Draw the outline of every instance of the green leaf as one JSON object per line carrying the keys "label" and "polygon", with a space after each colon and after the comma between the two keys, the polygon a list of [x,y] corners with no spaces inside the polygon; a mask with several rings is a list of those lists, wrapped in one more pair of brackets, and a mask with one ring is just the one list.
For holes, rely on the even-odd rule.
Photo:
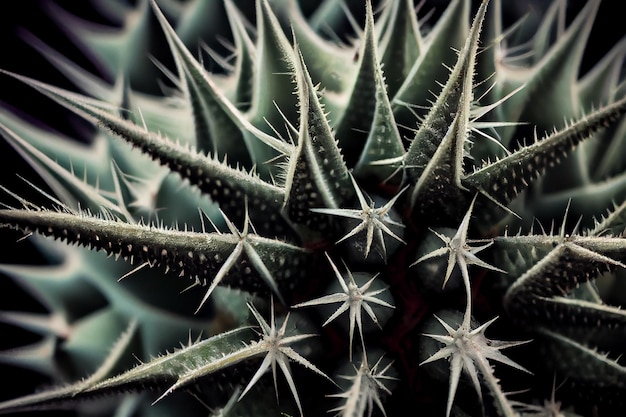
{"label": "green leaf", "polygon": [[538,300],[543,304],[542,308],[547,320],[538,325],[543,329],[550,330],[572,338],[579,342],[587,345],[623,351],[623,346],[617,340],[626,337],[626,313],[619,308],[601,303],[573,298],[556,297],[552,299]]}
{"label": "green leaf", "polygon": [[596,131],[609,125],[626,112],[626,98],[621,99],[573,123],[541,140],[536,139],[532,145],[522,146],[517,150],[493,163],[489,163],[463,178],[463,185],[471,189],[479,191],[504,207],[547,168],[555,165],[583,140],[587,139]]}
{"label": "green leaf", "polygon": [[[446,84],[418,130],[404,158],[404,172],[409,182],[414,186],[410,191],[410,207],[415,218],[434,215],[457,221],[462,218],[467,207],[465,204],[450,204],[458,199],[462,190],[461,180],[463,172],[463,161],[467,135],[469,130],[470,106],[473,99],[473,78],[480,31],[485,15],[488,2],[484,1],[475,17],[462,50]],[[435,224],[441,219],[435,219]],[[451,213],[449,207],[453,208]]]}
{"label": "green leaf", "polygon": [[121,257],[132,265],[137,265],[137,269],[159,267],[168,272],[188,277],[198,285],[211,284],[204,302],[216,284],[229,285],[252,292],[268,292],[263,280],[275,292],[285,283],[289,288],[302,272],[306,253],[303,249],[280,241],[247,234],[229,234],[183,231],[150,225],[125,223],[106,214],[96,217],[84,212],[73,212],[61,207],[58,212],[41,209],[18,210],[14,209],[0,210],[0,222],[5,226],[21,229],[26,233],[35,232],[105,252],[116,257]]}
{"label": "green leaf", "polygon": [[[546,304],[542,300],[554,297],[563,297],[580,284],[597,277],[600,273],[626,267],[623,263],[626,259],[626,239],[607,237],[583,237],[575,236],[570,238],[566,238],[551,251],[519,277],[508,290],[504,298],[505,309],[513,316],[525,320],[535,321],[550,317],[551,311],[546,309]],[[558,304],[552,304],[556,308]]]}
{"label": "green leaf", "polygon": [[245,18],[242,13],[238,10],[231,0],[226,0],[224,4],[233,36],[236,57],[236,61],[232,73],[235,83],[233,96],[231,100],[242,112],[250,108],[253,91],[253,82],[256,63],[256,51],[254,43],[250,37],[245,24]]}
{"label": "green leaf", "polygon": [[254,78],[252,103],[248,113],[248,118],[254,126],[267,133],[272,128],[278,128],[287,122],[295,126],[297,118],[297,99],[293,93],[293,88],[290,88],[296,59],[293,49],[281,27],[267,0],[256,0],[256,18],[257,36],[256,71]]}
{"label": "green leaf", "polygon": [[[502,97],[524,84],[524,89],[502,105],[503,120],[515,120],[532,121],[540,132],[554,128],[555,124],[579,115],[582,110],[577,95],[576,83],[583,53],[599,3],[593,1],[587,3],[566,30],[562,27],[557,30],[557,40],[548,47],[553,25],[557,25],[557,8],[562,7],[562,3],[555,2],[535,32],[533,51],[529,69],[519,70],[520,63],[515,66],[497,65],[496,80],[496,95]],[[509,139],[505,138],[502,143],[509,144]],[[499,42],[505,41],[500,37]]]}
{"label": "green leaf", "polygon": [[413,0],[403,0],[387,3],[380,18],[382,25],[379,44],[381,66],[385,69],[387,88],[389,97],[394,97],[411,70],[413,66],[425,49],[424,40],[421,35]]}
{"label": "green leaf", "polygon": [[186,95],[193,113],[195,133],[195,143],[198,150],[205,153],[211,153],[222,159],[226,154],[249,169],[251,164],[250,147],[236,122],[232,120],[236,112],[233,107],[215,85],[199,62],[192,56],[169,23],[156,4],[152,3],[154,10],[166,36],[176,63],[179,74],[183,82],[183,91]]}
{"label": "green leaf", "polygon": [[611,359],[608,355],[597,350],[586,346],[572,339],[551,331],[543,330],[540,333],[547,343],[545,345],[554,358],[559,358],[556,360],[552,360],[550,364],[553,367],[561,374],[578,382],[584,382],[606,388],[613,387],[626,388],[626,368],[616,360]]}
{"label": "green leaf", "polygon": [[610,49],[603,58],[599,61],[579,80],[578,87],[579,100],[585,111],[590,111],[589,106],[596,106],[608,99],[610,102],[619,96],[617,96],[620,79],[620,70],[626,54],[626,38],[623,38]]}
{"label": "green leaf", "polygon": [[374,19],[370,1],[366,1],[366,18],[365,29],[360,50],[358,71],[354,78],[354,83],[346,94],[350,96],[344,108],[336,127],[336,137],[345,156],[347,165],[351,167],[354,166],[362,152],[373,120],[376,103],[376,82],[378,65],[378,55],[376,49],[376,37],[374,29]]}
{"label": "green leaf", "polygon": [[[116,213],[121,216],[129,215],[120,204],[104,197],[103,193],[99,192],[84,182],[80,177],[78,172],[70,171],[63,167],[56,161],[19,136],[14,132],[0,123],[0,134],[26,160],[37,170],[47,184],[64,203],[75,208],[81,207],[96,210],[100,208]],[[73,167],[73,163],[79,165],[94,161],[96,173],[106,168],[100,167],[95,158],[75,152],[76,160],[65,161]],[[106,173],[105,178],[110,176],[110,166]],[[86,151],[93,151],[93,149],[80,149]],[[65,149],[62,145],[59,150]],[[82,155],[86,159],[80,159]],[[83,169],[88,168],[84,165]]]}
{"label": "green leaf", "polygon": [[[528,204],[527,210],[523,213],[523,217],[527,219],[541,216],[541,219],[547,219],[556,217],[562,211],[563,207],[570,206],[571,212],[583,217],[582,226],[589,227],[593,226],[591,219],[608,208],[613,206],[615,202],[626,201],[626,172],[613,177],[608,177],[600,181],[591,181],[579,186],[557,192],[545,194],[539,199],[533,201],[532,204]],[[561,166],[558,168],[565,168]]]}
{"label": "green leaf", "polygon": [[[251,328],[240,328],[214,336],[141,364],[119,375],[106,378],[108,372],[98,371],[91,377],[76,383],[0,403],[0,413],[6,413],[58,407],[67,401],[74,402],[113,393],[119,393],[147,386],[155,386],[166,390],[162,397],[175,389],[200,378],[218,372],[266,352],[260,345],[252,342],[256,337]],[[107,367],[112,360],[108,358],[102,366]],[[114,350],[117,354],[119,348]]]}
{"label": "green leaf", "polygon": [[433,92],[440,91],[441,87],[439,83],[443,82],[449,75],[446,71],[446,65],[452,65],[458,58],[455,50],[461,50],[468,36],[469,30],[469,24],[470,2],[466,0],[455,0],[449,4],[426,37],[423,51],[413,64],[410,71],[392,101],[396,118],[400,124],[411,127],[415,125],[416,120],[411,111],[413,107],[417,109],[431,107],[432,97]]}
{"label": "green leaf", "polygon": [[[308,231],[321,232],[331,227],[330,217],[310,212],[311,208],[334,208],[351,206],[357,198],[351,182],[349,173],[318,97],[317,89],[312,83],[301,54],[297,52],[298,58],[297,73],[300,120],[297,149],[290,158],[285,188],[286,198],[284,208],[285,215],[303,235],[307,235]],[[315,237],[303,237],[304,241]]]}
{"label": "green leaf", "polygon": [[101,30],[96,30],[79,17],[71,14],[55,3],[50,14],[59,24],[69,29],[68,33],[73,42],[90,51],[92,60],[97,67],[106,74],[113,77],[121,73],[128,74],[138,82],[143,78],[155,77],[158,73],[148,59],[138,60],[138,56],[146,57],[144,52],[147,48],[154,22],[151,18],[148,2],[143,1],[135,5],[123,4],[119,3],[109,10],[107,17],[119,25],[118,30],[111,31]]}
{"label": "green leaf", "polygon": [[252,203],[256,209],[252,212],[252,219],[260,229],[279,236],[289,235],[290,230],[279,214],[284,200],[283,189],[262,180],[257,176],[229,166],[215,158],[196,152],[187,146],[172,142],[159,134],[151,132],[129,121],[102,110],[99,102],[91,99],[56,88],[15,74],[10,74],[15,77],[52,98],[61,104],[91,120],[95,121],[149,155],[161,164],[169,167],[172,171],[177,172],[219,204],[229,217],[238,222],[243,221],[245,199]]}
{"label": "green leaf", "polygon": [[354,51],[350,48],[346,48],[329,42],[315,30],[315,19],[319,16],[325,15],[329,20],[324,19],[322,24],[326,26],[331,24],[330,20],[335,16],[343,17],[344,11],[339,3],[333,0],[321,5],[315,9],[314,15],[307,19],[302,15],[301,6],[306,6],[295,0],[272,0],[271,5],[285,32],[291,31],[297,41],[299,49],[306,63],[311,76],[315,83],[320,83],[323,89],[330,93],[324,98],[329,106],[333,100],[330,96],[336,95],[342,97],[344,92],[350,88],[351,80],[354,79],[356,67],[353,62]]}
{"label": "green leaf", "polygon": [[595,226],[587,233],[592,236],[597,236],[606,232],[616,236],[623,235],[626,230],[626,198],[623,203],[620,205],[613,204],[613,209],[606,211],[608,212],[595,222]]}

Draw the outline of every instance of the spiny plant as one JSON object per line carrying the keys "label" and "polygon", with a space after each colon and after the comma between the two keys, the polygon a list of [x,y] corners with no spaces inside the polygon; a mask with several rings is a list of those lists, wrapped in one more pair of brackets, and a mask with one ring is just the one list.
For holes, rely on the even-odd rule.
{"label": "spiny plant", "polygon": [[[29,86],[97,127],[76,141],[36,125],[8,110],[0,114],[2,137],[39,173],[44,185],[24,179],[21,190],[5,185],[0,221],[8,230],[3,245],[26,248],[44,260],[43,265],[3,264],[0,272],[30,293],[46,311],[2,311],[0,321],[40,336],[33,342],[1,353],[3,363],[36,371],[51,379],[46,387],[0,403],[1,414],[64,408],[95,415],[136,416],[211,415],[215,416],[364,415],[517,416],[610,415],[625,406],[626,372],[623,360],[626,316],[618,306],[624,302],[626,183],[625,97],[622,67],[626,43],[620,42],[583,75],[580,66],[599,2],[591,0],[570,20],[565,1],[555,1],[538,20],[522,19],[505,26],[501,15],[509,2],[454,0],[436,15],[416,9],[412,0],[385,1],[379,4],[326,1],[317,7],[291,0],[257,0],[252,14],[248,2],[146,1],[131,5],[121,2],[95,2],[114,21],[122,22],[115,32],[98,30],[55,6],[54,13],[110,77],[97,77],[29,34],[29,41],[83,92],[72,91],[4,70],[2,76]],[[154,71],[137,64],[138,56],[162,39],[168,46],[170,62],[154,58]],[[160,94],[139,89],[147,77],[162,82]],[[217,53],[214,39],[229,40],[230,55]]]}

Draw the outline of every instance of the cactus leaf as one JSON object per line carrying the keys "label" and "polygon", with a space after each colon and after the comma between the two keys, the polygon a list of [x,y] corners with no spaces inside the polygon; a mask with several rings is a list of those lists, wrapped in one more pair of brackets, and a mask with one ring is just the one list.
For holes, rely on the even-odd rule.
{"label": "cactus leaf", "polygon": [[[306,255],[302,249],[279,241],[245,234],[240,237],[230,234],[183,231],[150,225],[126,223],[105,215],[97,217],[84,212],[73,212],[66,208],[59,211],[0,209],[0,221],[6,226],[22,229],[27,233],[33,231],[105,252],[116,257],[120,257],[139,267],[161,267],[168,271],[187,277],[202,285],[209,281],[220,283],[222,278],[231,268],[245,269],[250,278],[245,281],[238,280],[232,284],[254,292],[260,289],[258,279],[267,280],[273,290],[277,290],[276,281],[296,279],[297,271],[285,266],[302,262]],[[269,271],[266,262],[271,264]],[[230,281],[224,280],[223,285]]]}

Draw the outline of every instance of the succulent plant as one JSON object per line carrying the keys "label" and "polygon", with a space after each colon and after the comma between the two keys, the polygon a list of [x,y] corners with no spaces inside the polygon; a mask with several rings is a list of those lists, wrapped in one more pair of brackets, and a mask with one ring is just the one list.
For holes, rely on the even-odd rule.
{"label": "succulent plant", "polygon": [[[41,179],[4,182],[1,215],[3,245],[28,254],[23,263],[1,263],[3,285],[23,288],[41,306],[0,312],[4,327],[32,334],[27,343],[15,338],[0,355],[6,369],[18,367],[47,377],[47,386],[0,401],[0,414],[68,408],[80,414],[126,416],[225,415],[236,416],[320,415],[329,411],[342,416],[389,415],[464,416],[545,416],[610,415],[626,406],[625,327],[626,199],[626,99],[622,69],[626,43],[620,42],[586,72],[580,67],[599,2],[591,1],[570,18],[565,0],[553,2],[539,17],[503,22],[504,11],[512,2],[454,0],[433,14],[407,0],[352,2],[324,1],[317,7],[294,0],[214,1],[141,1],[131,5],[115,1],[94,2],[110,21],[122,23],[113,31],[88,24],[55,5],[52,11],[83,50],[88,51],[101,74],[93,74],[30,34],[27,39],[78,88],[65,89],[3,69],[2,77],[24,84],[93,125],[75,139],[45,128],[6,105],[0,116],[0,133]],[[152,69],[142,58],[152,52]]]}

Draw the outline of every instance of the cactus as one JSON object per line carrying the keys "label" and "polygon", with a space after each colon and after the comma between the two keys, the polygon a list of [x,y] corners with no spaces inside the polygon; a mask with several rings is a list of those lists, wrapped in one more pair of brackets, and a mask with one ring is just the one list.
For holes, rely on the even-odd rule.
{"label": "cactus", "polygon": [[[28,261],[0,263],[3,285],[21,287],[41,306],[29,312],[27,305],[0,311],[3,328],[32,334],[25,343],[17,338],[0,354],[2,364],[42,375],[48,383],[0,401],[0,414],[69,408],[80,415],[152,416],[197,415],[227,416],[405,415],[407,409],[417,416],[544,416],[609,415],[623,408],[626,393],[624,292],[626,195],[623,60],[626,44],[621,41],[583,75],[580,65],[600,1],[590,1],[569,19],[566,1],[555,1],[536,19],[502,21],[509,2],[454,0],[434,14],[408,0],[349,2],[326,0],[317,7],[296,0],[212,1],[178,2],[143,0],[131,6],[123,2],[94,2],[112,21],[123,22],[114,32],[87,24],[54,4],[51,11],[95,61],[101,74],[89,72],[30,33],[27,38],[76,88],[63,88],[3,69],[1,76],[31,89],[91,125],[72,138],[29,121],[8,105],[0,116],[0,133],[37,175],[4,182],[0,215],[3,245],[29,255]],[[153,55],[151,66],[141,56]]]}

